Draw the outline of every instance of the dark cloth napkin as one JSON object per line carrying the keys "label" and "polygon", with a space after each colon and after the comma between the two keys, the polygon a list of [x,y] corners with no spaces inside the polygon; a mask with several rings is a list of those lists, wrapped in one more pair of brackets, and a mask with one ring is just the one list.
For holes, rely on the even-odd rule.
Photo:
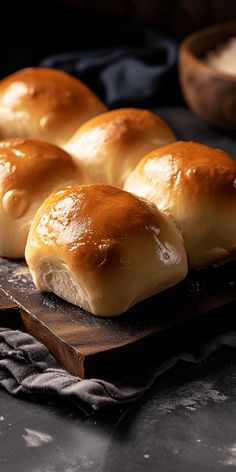
{"label": "dark cloth napkin", "polygon": [[180,352],[161,361],[155,360],[142,369],[138,369],[121,381],[114,384],[103,380],[95,379],[82,380],[78,377],[71,375],[59,366],[56,361],[50,354],[46,347],[29,335],[20,331],[16,331],[5,328],[0,328],[0,386],[13,395],[36,396],[46,394],[48,398],[56,396],[72,402],[87,415],[107,406],[120,406],[128,404],[136,400],[144,394],[163,373],[173,368],[177,363],[182,362],[190,364],[198,364],[223,347],[236,348],[236,332],[232,331],[215,337],[201,344],[191,352]]}
{"label": "dark cloth napkin", "polygon": [[[94,90],[105,102],[110,107],[121,105],[128,106],[153,101],[159,104],[163,102],[163,96],[167,102],[173,100],[176,95],[177,83],[176,63],[177,59],[177,40],[164,36],[156,30],[130,23],[121,23],[120,28],[116,27],[117,36],[116,41],[116,47],[103,47],[98,49],[83,51],[85,50],[72,51],[54,55],[41,61],[40,66],[57,68],[66,71],[82,80]],[[126,46],[122,45],[126,37]]]}

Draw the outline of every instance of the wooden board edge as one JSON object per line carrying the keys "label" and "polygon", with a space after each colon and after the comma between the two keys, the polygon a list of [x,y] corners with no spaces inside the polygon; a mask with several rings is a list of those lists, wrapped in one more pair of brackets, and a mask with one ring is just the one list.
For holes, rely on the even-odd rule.
{"label": "wooden board edge", "polygon": [[19,329],[22,326],[21,323],[20,309],[16,303],[8,296],[1,286],[0,287],[0,327],[5,328],[15,329]]}
{"label": "wooden board edge", "polygon": [[21,318],[24,329],[31,335],[33,336],[45,346],[61,366],[71,374],[75,376],[78,376],[83,379],[85,374],[84,369],[84,356],[77,350],[67,343],[61,338],[55,334],[43,323],[33,316],[27,312],[21,309]]}

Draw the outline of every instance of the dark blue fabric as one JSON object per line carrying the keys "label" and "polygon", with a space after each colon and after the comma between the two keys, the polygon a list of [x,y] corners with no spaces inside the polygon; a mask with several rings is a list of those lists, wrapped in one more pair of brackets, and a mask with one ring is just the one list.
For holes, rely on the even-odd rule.
{"label": "dark blue fabric", "polygon": [[[177,82],[176,78],[177,40],[162,36],[159,32],[148,28],[131,25],[123,25],[120,31],[120,42],[122,46],[102,48],[85,51],[81,50],[62,53],[48,57],[41,61],[40,66],[57,68],[66,71],[82,80],[94,90],[105,102],[109,107],[122,106],[128,106],[147,102],[162,103],[163,95],[167,96],[174,91]],[[126,36],[127,46],[123,46],[122,35]],[[96,45],[96,36],[93,41]]]}

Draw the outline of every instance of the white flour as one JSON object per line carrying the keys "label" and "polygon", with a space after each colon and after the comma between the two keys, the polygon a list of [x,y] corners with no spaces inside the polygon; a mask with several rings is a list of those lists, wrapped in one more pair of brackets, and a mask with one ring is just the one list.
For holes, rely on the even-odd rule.
{"label": "white flour", "polygon": [[50,435],[43,432],[37,431],[31,429],[25,428],[26,434],[22,435],[23,439],[25,440],[27,448],[28,447],[39,447],[49,443],[53,441],[53,439]]}
{"label": "white flour", "polygon": [[236,38],[232,36],[227,42],[223,44],[219,44],[216,49],[208,52],[205,58],[206,62],[211,66],[217,69],[229,74],[236,75]]}
{"label": "white flour", "polygon": [[227,400],[227,396],[222,393],[217,389],[214,386],[211,382],[201,381],[195,381],[190,383],[185,386],[181,387],[174,391],[174,395],[170,394],[166,396],[165,400],[161,400],[158,409],[159,413],[164,414],[170,413],[175,410],[179,409],[181,407],[191,411],[194,411],[201,407],[205,405],[210,401],[215,403],[222,402]]}
{"label": "white flour", "polygon": [[222,460],[222,464],[232,466],[236,466],[236,443],[233,444],[225,450],[227,454],[227,458],[223,461]]}
{"label": "white flour", "polygon": [[36,291],[36,287],[34,286],[32,278],[30,273],[28,267],[18,267],[8,275],[8,282],[16,286],[22,292],[28,293],[30,292],[34,292]]}
{"label": "white flour", "polygon": [[68,458],[61,457],[60,459],[60,463],[58,463],[56,459],[55,464],[48,464],[45,466],[40,467],[36,469],[35,468],[35,472],[77,472],[81,470],[82,471],[94,472],[96,470],[95,465],[93,460],[89,460],[86,456],[79,456],[76,461]]}

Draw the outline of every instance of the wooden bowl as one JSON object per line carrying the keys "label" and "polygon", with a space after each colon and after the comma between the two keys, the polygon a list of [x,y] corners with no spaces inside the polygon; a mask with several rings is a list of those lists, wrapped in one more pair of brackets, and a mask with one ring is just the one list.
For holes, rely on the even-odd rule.
{"label": "wooden bowl", "polygon": [[236,37],[236,21],[221,23],[195,33],[187,37],[181,45],[179,55],[179,71],[180,85],[184,96],[190,108],[197,114],[209,122],[220,127],[230,130],[236,130],[236,76],[225,73],[209,65],[204,61],[204,57],[207,52],[213,49],[218,45],[226,42],[230,37]]}

